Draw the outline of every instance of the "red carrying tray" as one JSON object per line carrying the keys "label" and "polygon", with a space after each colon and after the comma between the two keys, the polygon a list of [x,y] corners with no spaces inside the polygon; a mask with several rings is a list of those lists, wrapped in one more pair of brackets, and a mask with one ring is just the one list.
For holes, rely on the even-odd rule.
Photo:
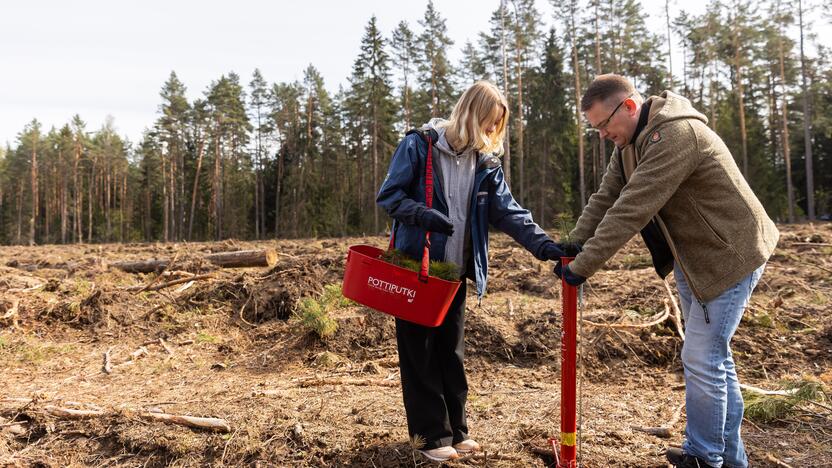
{"label": "red carrying tray", "polygon": [[420,273],[390,264],[378,258],[385,252],[377,247],[365,245],[350,246],[347,258],[343,286],[344,296],[368,307],[410,322],[430,327],[440,326],[460,285],[460,281],[448,281],[429,276],[424,280],[420,280]]}
{"label": "red carrying tray", "polygon": [[[426,232],[420,271],[416,272],[386,262],[378,258],[385,252],[381,249],[366,245],[356,245],[349,248],[346,264],[342,291],[344,296],[366,306],[410,322],[430,327],[440,326],[460,285],[460,281],[448,281],[429,276],[429,264],[430,232]],[[433,193],[432,142],[429,135],[427,139],[428,146],[425,173],[425,203],[428,209],[432,208]],[[389,249],[393,250],[395,242],[395,224],[392,230]]]}

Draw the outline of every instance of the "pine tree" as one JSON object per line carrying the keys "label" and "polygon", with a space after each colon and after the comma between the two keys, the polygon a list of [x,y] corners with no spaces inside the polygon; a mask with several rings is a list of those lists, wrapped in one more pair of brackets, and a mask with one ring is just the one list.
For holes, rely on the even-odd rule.
{"label": "pine tree", "polygon": [[270,134],[272,129],[266,118],[266,112],[269,91],[268,86],[259,69],[255,69],[249,86],[250,92],[249,106],[250,118],[254,126],[254,156],[253,166],[255,183],[254,192],[255,203],[254,210],[255,237],[259,240],[265,232],[264,203],[263,163],[264,157],[264,138]]}
{"label": "pine tree", "polygon": [[[391,95],[389,59],[384,47],[384,41],[377,27],[375,16],[372,16],[366,27],[361,47],[361,52],[354,65],[351,81],[353,88],[354,98],[363,103],[363,112],[366,117],[364,131],[370,142],[368,149],[371,155],[371,170],[372,176],[371,187],[366,198],[366,209],[373,213],[372,229],[374,233],[379,232],[379,211],[373,196],[380,186],[379,172],[381,163],[380,152],[392,152],[390,129],[394,118]],[[426,45],[426,50],[432,50],[432,54],[427,54],[439,65],[445,52],[440,53],[435,49],[436,41],[433,45]],[[439,97],[439,88],[435,88],[434,93]],[[438,80],[442,75],[437,72],[435,76]],[[354,107],[361,108],[360,104],[353,103]],[[439,70],[442,66],[436,65],[434,70]],[[432,12],[432,2],[427,10]],[[422,38],[424,44],[428,39]],[[426,13],[426,23],[429,18]],[[440,23],[444,28],[444,22]]]}
{"label": "pine tree", "polygon": [[448,117],[456,100],[455,87],[453,83],[453,69],[447,57],[448,50],[453,44],[446,31],[446,23],[434,6],[433,1],[429,0],[423,19],[418,22],[422,31],[418,38],[418,43],[423,47],[418,66],[420,71],[419,82],[421,86],[421,95],[414,113],[414,122],[424,122],[433,117]]}
{"label": "pine tree", "polygon": [[400,90],[401,94],[400,102],[401,108],[403,129],[405,131],[413,127],[412,112],[412,98],[413,92],[410,79],[418,60],[415,38],[414,34],[406,21],[401,21],[393,32],[391,42],[395,62],[399,64],[399,71],[402,81]]}
{"label": "pine tree", "polygon": [[185,154],[187,149],[186,138],[190,106],[185,96],[186,88],[173,70],[160,93],[162,100],[159,110],[161,115],[157,122],[157,132],[159,140],[165,153],[166,159],[163,164],[163,173],[166,177],[165,200],[166,225],[164,231],[166,240],[179,240],[183,238],[185,218],[184,207],[185,179],[184,175],[185,167]]}

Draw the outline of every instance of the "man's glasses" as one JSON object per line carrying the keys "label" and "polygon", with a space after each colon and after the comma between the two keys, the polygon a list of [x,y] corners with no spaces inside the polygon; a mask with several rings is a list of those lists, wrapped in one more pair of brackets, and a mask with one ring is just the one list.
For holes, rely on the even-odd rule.
{"label": "man's glasses", "polygon": [[630,95],[629,95],[617,105],[610,115],[596,126],[590,125],[593,129],[600,132],[600,131],[604,130],[611,120],[615,114],[624,103],[625,101],[633,96],[632,92]]}

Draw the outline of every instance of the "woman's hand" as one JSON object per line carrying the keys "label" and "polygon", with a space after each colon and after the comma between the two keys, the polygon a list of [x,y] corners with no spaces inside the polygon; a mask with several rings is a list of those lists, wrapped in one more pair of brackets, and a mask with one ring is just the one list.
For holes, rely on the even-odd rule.
{"label": "woman's hand", "polygon": [[448,236],[452,236],[454,232],[454,228],[452,223],[449,218],[437,210],[430,208],[426,208],[420,212],[417,219],[417,223],[419,226],[427,231],[440,233]]}

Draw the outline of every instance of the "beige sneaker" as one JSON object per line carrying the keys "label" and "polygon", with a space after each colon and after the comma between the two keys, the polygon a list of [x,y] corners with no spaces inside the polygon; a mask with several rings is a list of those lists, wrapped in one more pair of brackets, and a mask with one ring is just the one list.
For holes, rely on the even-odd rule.
{"label": "beige sneaker", "polygon": [[435,461],[442,462],[459,458],[460,456],[457,451],[457,450],[450,446],[445,446],[432,449],[424,450],[418,450],[421,454],[430,460]]}
{"label": "beige sneaker", "polygon": [[467,453],[478,452],[482,451],[481,445],[472,439],[468,439],[456,444],[452,446],[457,452],[462,453]]}

